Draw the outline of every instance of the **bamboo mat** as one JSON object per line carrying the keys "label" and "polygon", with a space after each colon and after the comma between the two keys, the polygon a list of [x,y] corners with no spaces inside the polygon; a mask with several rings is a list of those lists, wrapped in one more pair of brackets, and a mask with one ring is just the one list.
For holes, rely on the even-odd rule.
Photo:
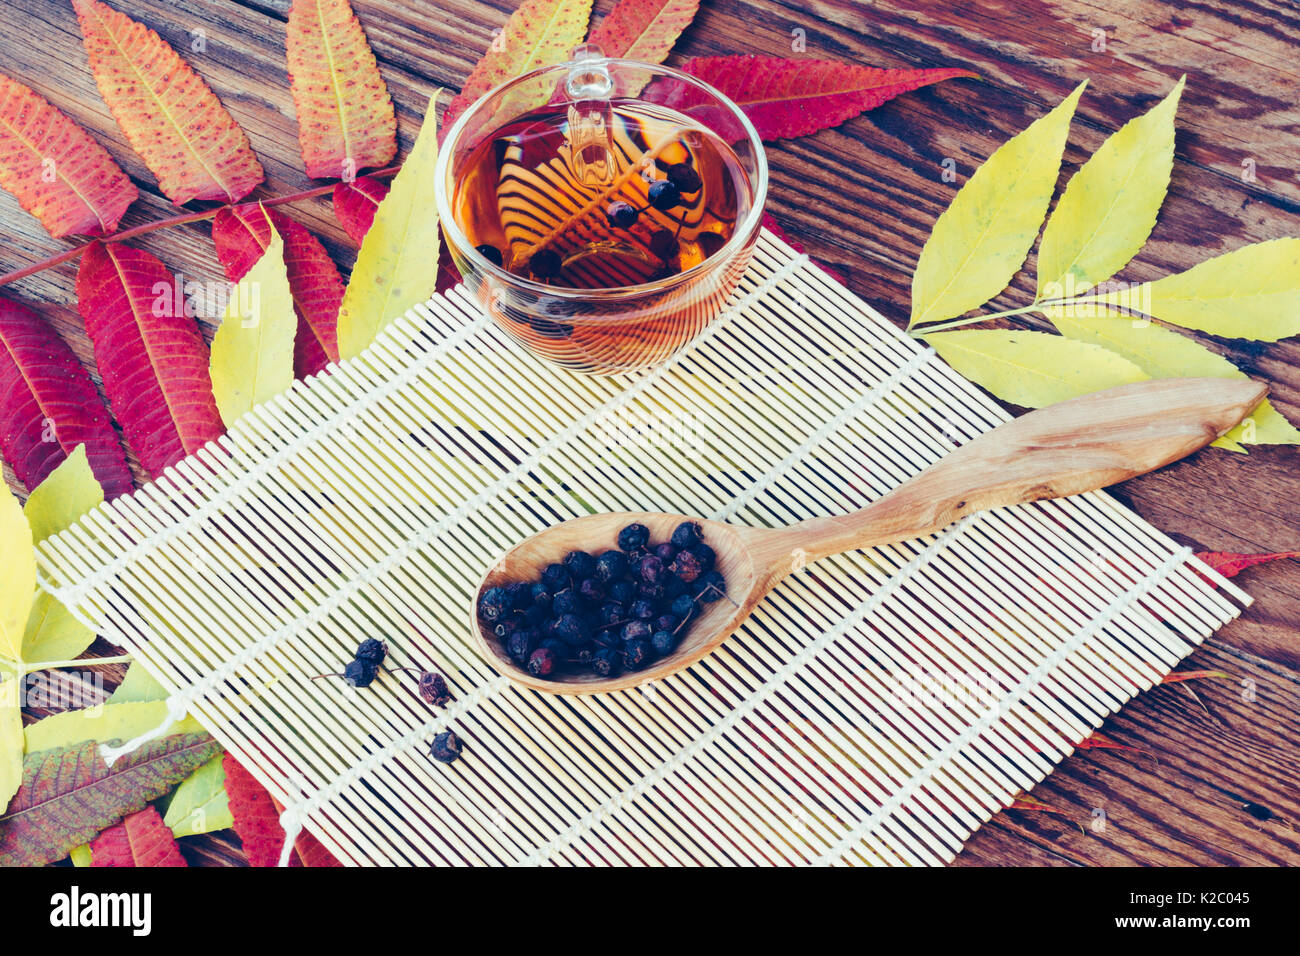
{"label": "bamboo mat", "polygon": [[[1250,599],[1103,493],[970,516],[931,538],[825,560],[791,575],[720,650],[685,673],[634,690],[592,697],[558,697],[511,686],[470,648],[467,607],[480,574],[512,544],[554,522],[593,511],[667,510],[768,526],[859,508],[1007,416],[992,401],[781,241],[766,233],[728,311],[663,368],[617,379],[578,377],[532,361],[498,331],[459,287],[396,321],[365,354],[263,406],[152,485],[100,508],[38,548],[42,584],[84,620],[127,647],[171,693],[171,711],[193,713],[283,804],[288,829],[304,824],[345,864],[945,864],[980,824],[1042,778],[1123,703],[1158,680]],[[387,639],[393,665],[440,669],[456,697],[446,710],[431,709],[416,695],[416,672],[387,673],[366,690],[310,676],[339,671],[364,637]],[[427,742],[446,726],[463,740],[466,753],[451,766],[432,761]]]}

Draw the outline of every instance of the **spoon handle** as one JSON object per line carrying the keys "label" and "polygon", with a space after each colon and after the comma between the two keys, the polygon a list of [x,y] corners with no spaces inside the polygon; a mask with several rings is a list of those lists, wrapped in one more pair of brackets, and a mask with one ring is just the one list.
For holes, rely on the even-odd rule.
{"label": "spoon handle", "polygon": [[1093,393],[1030,412],[973,439],[867,507],[847,515],[806,520],[782,530],[765,532],[752,543],[769,569],[773,585],[793,567],[790,556],[798,550],[809,561],[837,553],[907,540],[937,531],[971,512],[1091,491],[1139,475],[1186,456],[1233,429],[1265,398],[1267,385],[1249,380],[1183,378],[1147,381]]}

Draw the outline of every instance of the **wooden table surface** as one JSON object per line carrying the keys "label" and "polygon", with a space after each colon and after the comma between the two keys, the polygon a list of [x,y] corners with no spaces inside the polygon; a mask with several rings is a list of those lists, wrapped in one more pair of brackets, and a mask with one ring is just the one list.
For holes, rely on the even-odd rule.
{"label": "wooden table surface", "polygon": [[[902,325],[909,312],[909,277],[927,233],[958,187],[991,152],[1089,77],[1066,155],[1064,178],[1121,123],[1149,107],[1186,72],[1172,187],[1151,241],[1123,276],[1149,280],[1251,242],[1300,234],[1300,11],[1291,0],[1204,0],[1194,5],[1156,0],[876,0],[706,0],[673,56],[751,53],[832,58],[878,66],[969,66],[983,78],[950,82],[901,97],[834,130],[768,145],[772,176],[769,210],[811,252],[847,273],[852,289]],[[1245,615],[1216,634],[1181,667],[1223,670],[1231,677],[1164,686],[1136,698],[1101,729],[1107,737],[1136,749],[1076,752],[1029,795],[1059,812],[1005,811],[972,837],[959,864],[1300,864],[1300,562],[1248,570],[1239,581],[1258,601]],[[269,176],[254,198],[285,194],[317,185],[302,173],[283,51],[288,0],[109,0],[110,4],[153,27],[192,63],[247,132]],[[1255,447],[1248,456],[1212,449],[1114,491],[1162,531],[1199,550],[1270,551],[1300,548],[1300,480],[1295,447]],[[439,87],[457,89],[518,0],[352,0],[397,103],[404,156],[428,96]],[[71,4],[63,0],[9,0],[0,7],[0,69],[36,89],[97,136],[140,187],[141,197],[122,223],[124,229],[174,212],[112,120],[91,79]],[[1203,338],[1245,370],[1271,383],[1277,408],[1300,423],[1300,341],[1259,344]],[[90,349],[73,301],[74,265],[31,276],[3,291],[39,306],[90,367]],[[139,243],[189,279],[222,281],[206,222],[150,234]],[[45,234],[8,194],[0,194],[0,273],[21,268],[66,246]],[[344,269],[355,254],[325,199],[297,204],[291,213],[321,237]],[[226,832],[181,841],[192,863],[242,863],[238,839]],[[1029,302],[1032,286],[1022,279],[998,302],[1002,308]],[[955,160],[958,180],[947,184],[940,175],[947,159]],[[801,30],[807,51],[791,53]],[[598,17],[613,0],[597,0]]]}

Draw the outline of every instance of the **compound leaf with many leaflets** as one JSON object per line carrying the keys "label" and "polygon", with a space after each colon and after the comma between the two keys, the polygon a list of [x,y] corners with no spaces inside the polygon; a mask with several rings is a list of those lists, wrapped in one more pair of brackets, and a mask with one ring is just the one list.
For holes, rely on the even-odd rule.
{"label": "compound leaf with many leaflets", "polygon": [[351,179],[358,170],[385,164],[397,153],[396,119],[391,99],[361,25],[347,0],[293,0],[287,24],[287,57],[293,97],[298,120],[300,147],[308,177]]}
{"label": "compound leaf with many leaflets", "polygon": [[1042,224],[1056,184],[1069,126],[1078,100],[1087,84],[1085,80],[1057,107],[997,149],[960,190],[936,222],[920,256],[913,278],[910,326],[953,318],[981,305],[1005,289],[1024,262]]}
{"label": "compound leaf with many leaflets", "polygon": [[160,189],[177,205],[196,199],[238,201],[261,182],[265,176],[245,134],[203,80],[155,32],[97,0],[72,0],[82,31],[90,65],[102,97],[133,148],[157,178]]}
{"label": "compound leaf with many leaflets", "polygon": [[1036,408],[1104,389],[1145,380],[1149,377],[1133,362],[1102,347],[1047,333],[992,329],[933,333],[924,337],[954,369],[1000,398],[1021,406]]}
{"label": "compound leaf with many leaflets", "polygon": [[1224,577],[1231,578],[1251,567],[1276,561],[1292,559],[1300,559],[1300,550],[1270,553],[1248,554],[1225,552],[1198,552],[1196,557],[1207,564]]}
{"label": "compound leaf with many leaflets", "polygon": [[109,499],[133,490],[133,479],[107,411],[91,379],[73,351],[42,317],[23,305],[0,298],[0,452],[29,491],[39,486],[73,449],[84,444],[91,467]]}
{"label": "compound leaf with many leaflets", "polygon": [[1186,78],[1182,78],[1167,97],[1145,114],[1134,118],[1107,139],[1069,181],[1046,226],[1039,250],[1037,299],[1077,295],[1118,273],[1139,251],[1152,231],[1170,181],[1174,155],[1174,119]]}
{"label": "compound leaf with many leaflets", "polygon": [[0,186],[14,194],[23,208],[37,218],[51,235],[58,238],[76,234],[101,235],[114,232],[124,212],[137,198],[138,190],[105,149],[84,130],[37,93],[6,76],[0,74]]}
{"label": "compound leaf with many leaflets", "polygon": [[30,753],[24,758],[22,783],[0,820],[0,866],[39,866],[59,860],[129,813],[136,812],[165,793],[216,753],[219,745],[207,734],[184,734],[153,741],[118,759],[111,768],[104,762],[96,742],[88,741],[72,747]]}
{"label": "compound leaf with many leaflets", "polygon": [[[838,125],[905,92],[955,77],[976,77],[965,68],[882,69],[829,60],[801,59],[753,55],[692,58],[681,65],[682,71],[715,87],[740,107],[763,140],[803,136]],[[671,80],[663,85],[669,94],[664,103],[690,115],[692,106],[700,105],[702,93]],[[729,123],[714,110],[708,110],[707,124],[731,143],[743,138],[744,130],[739,124]]]}
{"label": "compound leaf with many leaflets", "polygon": [[154,807],[148,805],[143,809],[128,815],[119,823],[101,832],[90,845],[93,867],[188,867],[173,834]]}
{"label": "compound leaf with many leaflets", "polygon": [[176,280],[159,260],[147,252],[118,243],[94,243],[83,254],[77,281],[78,303],[113,412],[145,469],[156,478],[169,466],[225,432],[214,398],[208,365],[208,347],[175,291]]}
{"label": "compound leaf with many leaflets", "polygon": [[236,283],[243,279],[264,255],[270,243],[273,229],[283,241],[283,259],[297,320],[294,347],[293,369],[296,377],[303,378],[321,371],[329,362],[338,360],[337,318],[344,291],[344,285],[337,268],[319,240],[298,223],[278,211],[255,204],[220,209],[213,221],[213,237],[217,254],[230,281]]}
{"label": "compound leaf with many leaflets", "polygon": [[440,240],[433,182],[438,150],[435,93],[428,103],[422,127],[411,152],[376,211],[373,222],[363,240],[339,310],[337,331],[339,353],[342,359],[352,358],[366,348],[383,328],[416,304],[425,301],[435,291]]}

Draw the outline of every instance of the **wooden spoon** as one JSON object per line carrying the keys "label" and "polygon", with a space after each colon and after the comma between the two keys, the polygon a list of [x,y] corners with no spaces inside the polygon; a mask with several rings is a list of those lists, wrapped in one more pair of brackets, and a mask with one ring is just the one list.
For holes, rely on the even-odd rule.
{"label": "wooden spoon", "polygon": [[559,674],[556,679],[534,677],[507,657],[499,639],[476,619],[477,598],[486,588],[521,580],[536,581],[544,567],[576,549],[596,553],[614,547],[618,530],[635,521],[648,526],[652,542],[665,541],[680,522],[699,519],[687,515],[639,512],[599,514],[568,520],[534,535],[507,552],[484,577],[470,610],[471,634],[481,653],[513,681],[554,693],[585,694],[627,688],[662,677],[693,664],[715,648],[745,621],[759,601],[796,567],[832,554],[902,541],[933,533],[972,512],[1090,491],[1140,475],[1188,455],[1231,430],[1265,398],[1268,386],[1254,381],[1206,378],[1153,380],[1106,390],[1031,412],[980,435],[866,507],[848,515],[809,519],[781,529],[745,527],[701,519],[705,541],[717,552],[717,566],[726,577],[728,597],[703,607],[676,651],[643,669],[605,678],[585,670]]}

